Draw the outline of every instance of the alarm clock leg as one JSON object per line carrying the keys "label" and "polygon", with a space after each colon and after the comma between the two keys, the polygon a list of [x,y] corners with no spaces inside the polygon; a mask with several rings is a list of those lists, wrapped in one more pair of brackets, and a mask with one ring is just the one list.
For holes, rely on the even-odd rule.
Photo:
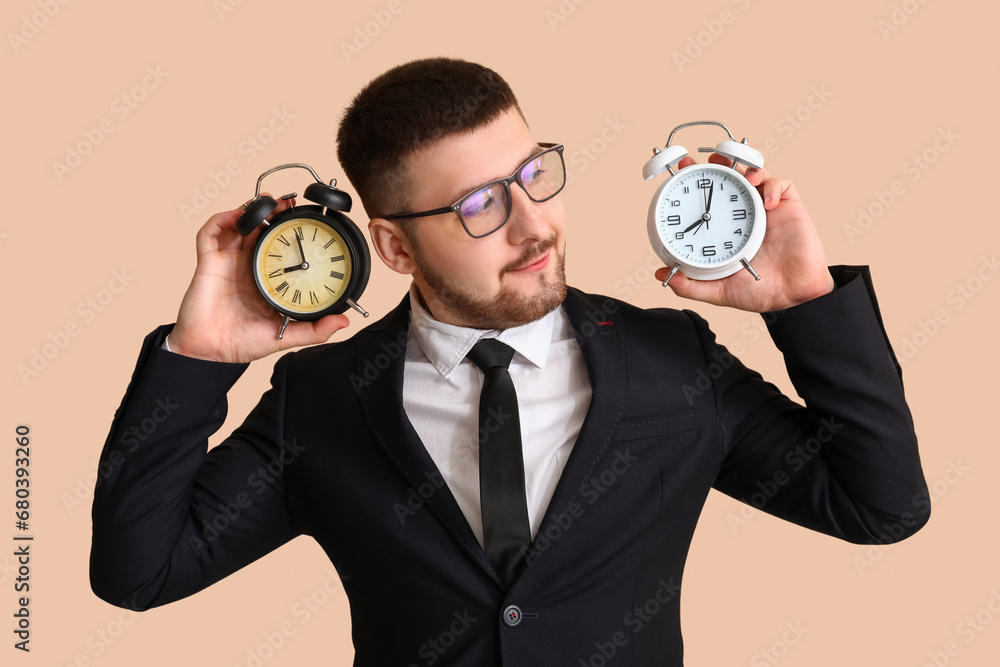
{"label": "alarm clock leg", "polygon": [[290,318],[286,315],[287,316],[283,316],[282,322],[281,322],[277,336],[277,339],[281,340],[284,332],[289,322]]}
{"label": "alarm clock leg", "polygon": [[661,286],[666,287],[673,276],[676,274],[680,267],[680,263],[674,265],[666,279],[663,282]]}
{"label": "alarm clock leg", "polygon": [[361,314],[366,318],[369,317],[369,313],[366,311],[359,305],[351,299],[347,299],[346,303],[352,308]]}
{"label": "alarm clock leg", "polygon": [[754,277],[755,281],[759,281],[760,277],[750,264],[745,258],[741,258],[740,261],[746,270],[750,272],[750,274]]}

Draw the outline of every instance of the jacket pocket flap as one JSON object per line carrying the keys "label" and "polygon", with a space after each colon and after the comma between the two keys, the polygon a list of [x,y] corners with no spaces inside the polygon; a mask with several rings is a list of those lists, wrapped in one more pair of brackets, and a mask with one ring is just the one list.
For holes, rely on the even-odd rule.
{"label": "jacket pocket flap", "polygon": [[695,429],[697,427],[696,410],[691,409],[664,414],[625,420],[619,423],[613,439],[618,442],[647,438],[677,433]]}

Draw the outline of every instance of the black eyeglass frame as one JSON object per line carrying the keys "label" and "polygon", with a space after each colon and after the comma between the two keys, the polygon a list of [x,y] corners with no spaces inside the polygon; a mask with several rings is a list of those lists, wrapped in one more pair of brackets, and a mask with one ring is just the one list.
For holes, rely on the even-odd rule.
{"label": "black eyeglass frame", "polygon": [[[402,213],[382,216],[387,219],[408,219],[438,215],[451,212],[456,213],[463,227],[469,236],[473,238],[483,238],[501,229],[509,219],[512,208],[512,197],[510,189],[512,183],[517,183],[533,202],[540,203],[550,200],[560,193],[566,184],[566,171],[564,155],[564,144],[539,143],[538,146],[545,149],[533,155],[522,163],[510,176],[488,182],[476,187],[462,197],[451,206],[438,208],[420,212],[410,213]],[[503,222],[493,229],[483,234],[476,235],[469,229],[461,212],[461,205],[472,196],[482,190],[496,184],[502,184],[507,192],[506,207],[506,215]],[[563,166],[563,183],[554,193],[542,199],[537,199],[530,194],[521,179],[521,171],[531,162],[546,153],[556,151]]]}

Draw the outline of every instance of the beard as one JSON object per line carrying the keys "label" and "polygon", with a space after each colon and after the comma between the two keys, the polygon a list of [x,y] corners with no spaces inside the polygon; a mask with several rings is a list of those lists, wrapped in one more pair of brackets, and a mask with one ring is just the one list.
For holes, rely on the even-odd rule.
{"label": "beard", "polygon": [[567,291],[565,276],[565,250],[555,252],[555,275],[551,279],[546,275],[539,275],[540,292],[533,294],[523,293],[504,279],[506,274],[538,261],[546,252],[556,248],[557,239],[555,235],[536,243],[525,251],[518,259],[504,267],[500,272],[500,289],[494,298],[482,298],[468,287],[449,280],[427,263],[419,252],[415,253],[414,259],[425,281],[439,299],[453,312],[460,315],[467,326],[480,329],[508,329],[538,320],[556,308],[564,301]]}

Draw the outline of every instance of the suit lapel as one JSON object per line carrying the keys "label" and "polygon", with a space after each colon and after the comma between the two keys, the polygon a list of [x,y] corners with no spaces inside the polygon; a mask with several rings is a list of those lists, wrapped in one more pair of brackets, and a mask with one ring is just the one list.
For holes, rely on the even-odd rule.
{"label": "suit lapel", "polygon": [[[582,352],[593,393],[590,406],[577,439],[540,525],[539,534],[543,534],[547,527],[554,523],[552,515],[562,513],[579,494],[581,487],[592,475],[611,447],[613,434],[626,403],[627,375],[627,363],[624,332],[620,319],[620,303],[607,299],[602,301],[570,288],[564,307]],[[558,549],[558,543],[553,543],[552,550]]]}
{"label": "suit lapel", "polygon": [[369,335],[359,345],[356,373],[363,377],[365,362],[387,356],[393,345],[398,345],[400,351],[384,370],[359,391],[362,407],[367,421],[379,443],[413,489],[430,480],[440,480],[440,484],[432,496],[425,500],[426,504],[448,530],[466,553],[493,579],[500,582],[489,561],[437,467],[428,453],[404,411],[402,396],[406,333],[409,327],[409,296],[383,320],[381,330],[374,327],[368,330]]}

